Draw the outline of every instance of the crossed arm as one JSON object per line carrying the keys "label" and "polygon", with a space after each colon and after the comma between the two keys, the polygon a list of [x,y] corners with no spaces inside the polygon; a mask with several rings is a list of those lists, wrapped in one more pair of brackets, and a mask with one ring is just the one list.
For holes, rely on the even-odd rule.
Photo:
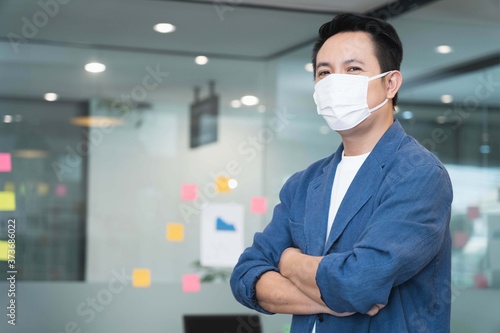
{"label": "crossed arm", "polygon": [[[302,315],[306,315],[322,313],[333,315],[339,317],[351,316],[355,312],[349,312],[339,313],[332,310],[325,304],[321,298],[320,291],[316,283],[316,274],[319,264],[323,257],[319,256],[311,256],[302,254],[300,250],[296,248],[288,248],[282,253],[278,267],[281,272],[269,271],[263,274],[256,284],[256,294],[259,304],[264,310],[275,313],[281,313]],[[377,314],[380,309],[385,306],[381,304],[375,304],[367,314],[373,316]]]}

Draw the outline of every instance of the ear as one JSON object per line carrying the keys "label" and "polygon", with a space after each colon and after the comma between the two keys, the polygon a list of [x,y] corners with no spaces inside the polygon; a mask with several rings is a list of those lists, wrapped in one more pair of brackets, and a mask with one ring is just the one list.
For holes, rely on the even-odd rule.
{"label": "ear", "polygon": [[390,99],[394,98],[394,97],[399,90],[402,84],[402,76],[400,71],[395,70],[393,71],[387,75],[386,83],[387,91],[387,98]]}

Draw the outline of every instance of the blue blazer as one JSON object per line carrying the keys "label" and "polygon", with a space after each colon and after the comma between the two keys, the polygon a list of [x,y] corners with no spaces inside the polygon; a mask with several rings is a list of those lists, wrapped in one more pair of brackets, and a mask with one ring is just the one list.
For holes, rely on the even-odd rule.
{"label": "blue blazer", "polygon": [[[296,247],[306,254],[323,257],[315,278],[325,304],[337,312],[357,312],[352,316],[340,318],[326,314],[293,315],[291,333],[309,333],[316,322],[316,332],[359,333],[391,333],[416,332],[446,333],[450,331],[451,273],[451,240],[449,228],[452,194],[452,186],[446,170],[437,158],[404,132],[396,120],[377,144],[357,173],[340,206],[325,246],[327,223],[333,179],[343,150],[342,144],[333,155],[314,163],[304,170],[293,175],[285,184],[280,193],[280,203],[275,207],[272,220],[262,233],[255,233],[253,245],[244,251],[233,271],[230,282],[234,296],[242,304],[263,313],[270,314],[258,305],[255,295],[255,283],[262,274],[271,270],[276,271],[281,254],[287,247]],[[372,318],[366,314],[374,304],[386,304],[385,308]]]}

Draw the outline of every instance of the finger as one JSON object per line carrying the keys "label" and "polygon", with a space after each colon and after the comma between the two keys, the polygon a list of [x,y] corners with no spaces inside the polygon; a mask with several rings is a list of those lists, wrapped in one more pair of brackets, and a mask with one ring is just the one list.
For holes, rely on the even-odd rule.
{"label": "finger", "polygon": [[375,304],[367,314],[370,316],[375,316],[379,311],[380,310],[378,306],[376,305]]}
{"label": "finger", "polygon": [[357,312],[347,312],[339,313],[332,310],[328,309],[330,311],[326,312],[337,317],[345,317],[350,316],[356,313]]}

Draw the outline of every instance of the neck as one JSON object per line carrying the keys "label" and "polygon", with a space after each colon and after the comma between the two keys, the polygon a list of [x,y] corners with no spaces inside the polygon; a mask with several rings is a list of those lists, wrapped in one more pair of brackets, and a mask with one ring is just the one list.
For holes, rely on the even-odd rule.
{"label": "neck", "polygon": [[344,149],[344,156],[355,156],[364,154],[372,151],[376,144],[393,123],[393,117],[391,113],[390,117],[385,117],[382,119],[370,119],[370,117],[354,128],[350,130],[339,132],[342,138]]}

